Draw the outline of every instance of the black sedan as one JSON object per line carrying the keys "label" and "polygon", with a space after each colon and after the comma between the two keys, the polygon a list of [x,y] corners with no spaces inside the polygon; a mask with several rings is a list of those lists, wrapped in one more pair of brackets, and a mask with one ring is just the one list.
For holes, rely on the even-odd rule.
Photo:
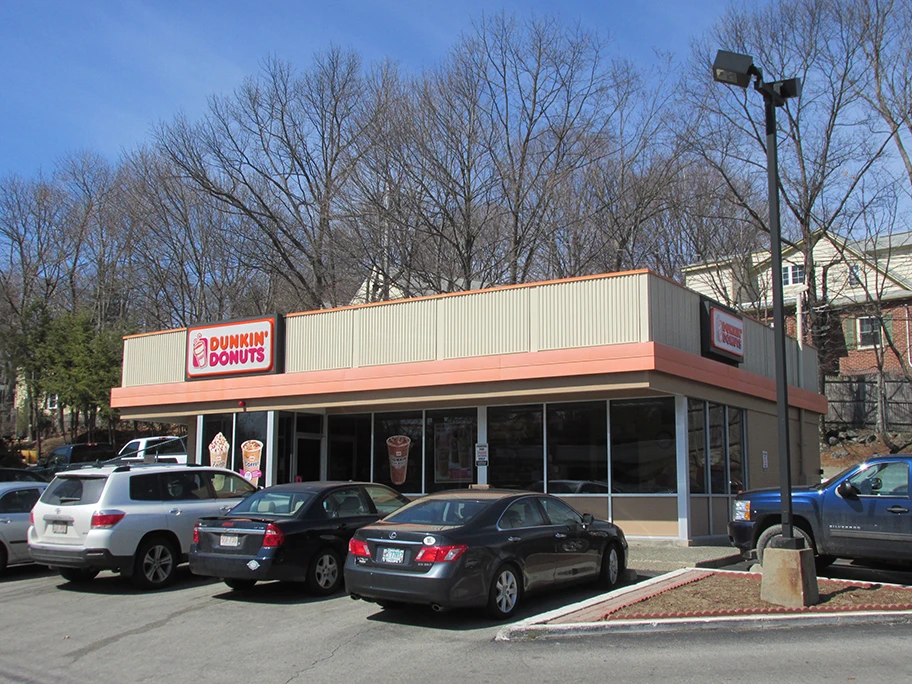
{"label": "black sedan", "polygon": [[230,588],[239,590],[252,588],[258,580],[277,580],[303,582],[317,595],[327,595],[339,590],[342,580],[342,560],[353,532],[404,506],[409,501],[393,489],[380,484],[351,482],[310,482],[278,485],[264,489],[245,499],[224,516],[202,518],[196,523],[189,559],[191,571],[198,575],[221,578]]}
{"label": "black sedan", "polygon": [[489,615],[499,619],[510,617],[527,593],[583,580],[599,580],[609,589],[616,585],[626,566],[627,540],[618,526],[579,513],[564,501],[543,493],[489,490],[460,490],[428,495],[404,507],[379,522],[359,529],[352,537],[344,570],[346,587],[353,598],[373,601],[386,608],[408,603],[430,605],[436,610],[457,607],[486,607]]}

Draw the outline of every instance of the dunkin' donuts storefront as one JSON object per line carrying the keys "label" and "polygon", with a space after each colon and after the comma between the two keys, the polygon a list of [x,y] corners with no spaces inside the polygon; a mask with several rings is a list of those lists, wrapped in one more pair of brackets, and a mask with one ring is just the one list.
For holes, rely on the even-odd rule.
{"label": "dunkin' donuts storefront", "polygon": [[[378,481],[412,496],[475,484],[552,492],[580,509],[619,522],[629,536],[685,541],[725,534],[732,498],[740,489],[778,484],[773,331],[653,273],[637,271],[237,321],[219,322],[125,338],[122,387],[112,390],[112,404],[127,419],[181,422],[187,425],[192,460],[226,465],[262,485],[321,479]],[[817,352],[789,340],[788,361],[792,477],[795,483],[817,482],[819,469],[818,419],[826,410],[826,399],[817,393]]]}

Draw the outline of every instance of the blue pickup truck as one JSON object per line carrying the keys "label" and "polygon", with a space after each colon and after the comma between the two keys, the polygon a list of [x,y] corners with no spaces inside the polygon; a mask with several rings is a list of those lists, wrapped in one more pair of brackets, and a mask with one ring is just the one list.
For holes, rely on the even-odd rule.
{"label": "blue pickup truck", "polygon": [[[896,561],[912,561],[912,501],[909,494],[911,455],[872,457],[850,467],[826,481],[812,486],[797,487],[792,490],[793,524],[794,534],[804,538],[806,546],[814,550],[818,569],[825,567],[838,558]],[[761,489],[740,493],[733,502],[733,518],[728,527],[730,541],[746,558],[750,558],[755,550],[758,561],[762,564],[763,554],[775,538],[782,535],[780,489]]]}

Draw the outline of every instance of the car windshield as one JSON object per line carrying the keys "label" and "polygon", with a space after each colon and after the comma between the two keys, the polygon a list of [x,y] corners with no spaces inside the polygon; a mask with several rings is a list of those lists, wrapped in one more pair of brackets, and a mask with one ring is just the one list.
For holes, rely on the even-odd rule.
{"label": "car windshield", "polygon": [[479,515],[490,505],[491,501],[485,501],[458,499],[422,499],[409,504],[387,516],[384,521],[400,524],[425,524],[441,526],[457,526],[466,524]]}
{"label": "car windshield", "polygon": [[239,503],[230,511],[230,515],[246,515],[267,514],[271,516],[279,516],[290,517],[295,515],[304,508],[306,504],[314,498],[314,493],[309,491],[278,491],[262,490],[248,497]]}
{"label": "car windshield", "polygon": [[100,498],[107,480],[105,476],[82,477],[64,476],[58,476],[46,489],[40,500],[44,503],[51,505],[85,505],[97,503]]}

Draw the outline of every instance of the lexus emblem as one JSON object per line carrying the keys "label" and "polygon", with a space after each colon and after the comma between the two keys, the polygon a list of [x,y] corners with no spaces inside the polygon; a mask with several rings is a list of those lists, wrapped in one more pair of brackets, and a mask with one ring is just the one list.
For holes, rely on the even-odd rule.
{"label": "lexus emblem", "polygon": [[397,535],[398,534],[394,531],[392,532],[390,532],[389,537],[391,539],[396,539]]}

